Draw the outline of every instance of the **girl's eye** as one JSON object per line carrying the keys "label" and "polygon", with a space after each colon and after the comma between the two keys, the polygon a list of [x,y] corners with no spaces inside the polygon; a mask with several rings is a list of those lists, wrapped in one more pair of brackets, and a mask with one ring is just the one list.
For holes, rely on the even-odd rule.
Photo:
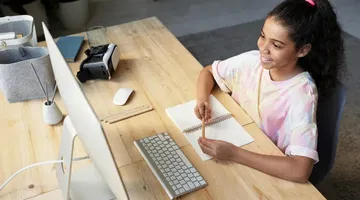
{"label": "girl's eye", "polygon": [[265,38],[265,36],[261,34],[260,35],[261,38]]}
{"label": "girl's eye", "polygon": [[280,46],[275,44],[276,43],[273,44],[275,48],[280,48]]}

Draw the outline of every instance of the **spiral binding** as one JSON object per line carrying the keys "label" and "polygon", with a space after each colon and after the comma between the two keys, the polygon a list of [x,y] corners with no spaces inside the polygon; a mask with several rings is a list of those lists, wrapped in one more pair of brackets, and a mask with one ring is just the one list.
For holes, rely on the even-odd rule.
{"label": "spiral binding", "polygon": [[[229,113],[212,119],[207,123],[206,123],[205,127],[210,126],[214,124],[218,123],[222,121],[224,121],[232,117],[231,113]],[[192,126],[183,130],[183,132],[187,133],[191,133],[199,130],[202,128],[202,124],[197,124],[199,125]]]}

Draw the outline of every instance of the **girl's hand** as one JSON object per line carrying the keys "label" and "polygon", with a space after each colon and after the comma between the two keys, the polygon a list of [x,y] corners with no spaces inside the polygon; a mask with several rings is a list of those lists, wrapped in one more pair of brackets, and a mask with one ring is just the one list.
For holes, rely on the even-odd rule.
{"label": "girl's hand", "polygon": [[204,118],[206,122],[211,119],[211,109],[210,104],[206,101],[197,101],[197,104],[195,108],[194,107],[194,111],[197,117],[201,120]]}
{"label": "girl's hand", "polygon": [[230,143],[224,141],[208,139],[199,137],[198,142],[203,152],[208,155],[219,160],[233,160],[235,154],[238,147]]}

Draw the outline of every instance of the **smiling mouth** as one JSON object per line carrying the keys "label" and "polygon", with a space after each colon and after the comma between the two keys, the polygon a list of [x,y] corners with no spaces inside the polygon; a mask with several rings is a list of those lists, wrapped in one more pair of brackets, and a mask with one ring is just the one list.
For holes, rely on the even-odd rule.
{"label": "smiling mouth", "polygon": [[261,61],[265,63],[269,63],[273,61],[274,60],[266,58],[262,56],[261,57]]}

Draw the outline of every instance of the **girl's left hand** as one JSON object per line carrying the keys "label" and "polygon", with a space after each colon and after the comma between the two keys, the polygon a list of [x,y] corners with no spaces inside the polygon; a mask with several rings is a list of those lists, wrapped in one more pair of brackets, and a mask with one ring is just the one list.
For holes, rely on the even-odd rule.
{"label": "girl's left hand", "polygon": [[198,140],[198,142],[203,152],[208,155],[219,160],[231,160],[233,159],[235,154],[238,147],[230,143],[224,141],[209,139],[200,137]]}

